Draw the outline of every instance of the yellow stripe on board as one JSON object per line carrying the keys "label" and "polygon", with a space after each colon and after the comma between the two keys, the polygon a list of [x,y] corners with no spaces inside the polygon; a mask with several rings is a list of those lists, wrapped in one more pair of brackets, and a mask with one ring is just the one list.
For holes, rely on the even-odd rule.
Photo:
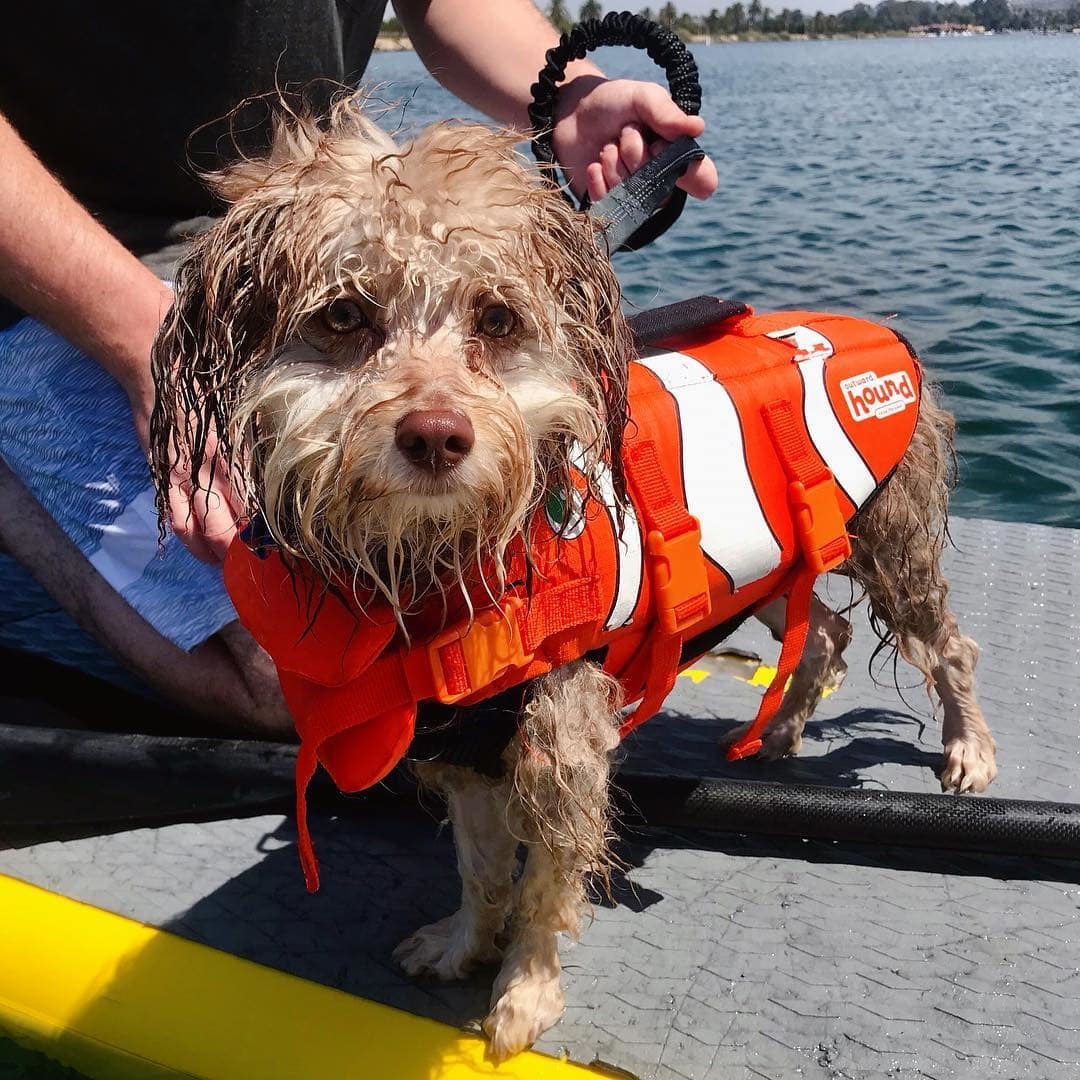
{"label": "yellow stripe on board", "polygon": [[[769,686],[777,673],[777,668],[764,664],[759,664],[748,678],[739,674],[732,674],[733,677],[750,685],[765,688]],[[704,668],[688,668],[679,673],[681,677],[689,678],[696,685],[709,678],[712,673]],[[836,691],[837,687],[831,686],[824,686],[820,697],[826,698]],[[790,677],[787,684],[790,685]]]}
{"label": "yellow stripe on board", "polygon": [[685,677],[690,679],[695,684],[699,684],[711,675],[708,671],[701,669],[690,668],[679,673],[680,677]]}
{"label": "yellow stripe on board", "polygon": [[536,1053],[525,1053],[497,1068],[484,1060],[484,1041],[439,1023],[375,1003],[250,962],[4,876],[0,874],[0,1031],[96,1079],[125,1080],[132,1078],[196,1077],[229,1080],[415,1080],[471,1080],[490,1077],[511,1080],[585,1080],[606,1074]]}

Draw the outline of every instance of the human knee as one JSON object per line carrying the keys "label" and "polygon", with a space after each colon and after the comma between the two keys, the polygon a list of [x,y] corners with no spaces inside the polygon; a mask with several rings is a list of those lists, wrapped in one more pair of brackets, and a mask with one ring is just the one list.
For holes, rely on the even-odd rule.
{"label": "human knee", "polygon": [[252,641],[250,648],[237,634],[238,624],[230,624],[190,653],[195,670],[193,675],[200,680],[197,699],[200,710],[241,733],[261,737],[285,737],[291,733],[292,723],[273,664]]}

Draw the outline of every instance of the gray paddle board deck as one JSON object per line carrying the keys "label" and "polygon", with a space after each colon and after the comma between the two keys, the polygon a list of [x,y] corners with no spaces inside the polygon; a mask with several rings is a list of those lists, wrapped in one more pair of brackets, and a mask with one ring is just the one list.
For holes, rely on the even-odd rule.
{"label": "gray paddle board deck", "polygon": [[[1070,862],[674,832],[638,831],[624,836],[621,852],[628,865],[613,904],[598,904],[580,942],[563,943],[566,1016],[537,1046],[587,1063],[598,1059],[642,1078],[705,1080],[750,1077],[1076,1078],[1080,1073],[1080,857]],[[458,890],[450,833],[437,819],[314,815],[312,826],[324,878],[319,895],[306,894],[297,863],[293,821],[277,816],[178,825],[34,844],[0,852],[0,871],[292,973],[459,1026],[484,1015],[492,971],[454,986],[409,981],[391,964],[391,948],[414,928],[454,909]],[[1001,797],[1080,802],[1080,603],[1080,531],[957,519],[947,564],[962,628],[982,644],[977,690],[999,746],[1000,774],[991,792]],[[822,703],[797,760],[726,764],[715,737],[752,715],[761,690],[727,677],[682,678],[666,712],[629,740],[625,750],[636,770],[936,792],[941,732],[914,671],[890,661],[867,668],[875,640],[859,608],[846,685]],[[756,627],[747,627],[730,642],[775,662],[776,646]],[[847,585],[833,582],[829,598],[845,601]]]}

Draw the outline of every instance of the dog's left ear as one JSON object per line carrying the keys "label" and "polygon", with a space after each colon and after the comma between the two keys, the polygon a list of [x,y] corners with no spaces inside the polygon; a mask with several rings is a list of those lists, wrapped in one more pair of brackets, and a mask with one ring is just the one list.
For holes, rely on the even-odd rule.
{"label": "dog's left ear", "polygon": [[544,267],[552,293],[559,298],[562,320],[561,331],[581,368],[578,391],[589,397],[603,419],[607,445],[603,452],[610,465],[616,496],[620,504],[625,502],[625,480],[622,459],[623,434],[628,421],[627,385],[628,365],[634,354],[632,336],[621,310],[621,290],[613,268],[600,243],[600,223],[575,209],[553,190],[547,191],[538,206],[541,219],[531,233],[538,267]]}

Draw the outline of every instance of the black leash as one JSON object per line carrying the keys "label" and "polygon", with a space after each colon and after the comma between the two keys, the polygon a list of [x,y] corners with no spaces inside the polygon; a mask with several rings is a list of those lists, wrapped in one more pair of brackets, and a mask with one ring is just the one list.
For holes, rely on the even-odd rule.
{"label": "black leash", "polygon": [[[567,64],[602,46],[625,45],[642,49],[665,71],[673,101],[689,115],[698,115],[701,104],[701,89],[696,62],[676,34],[668,29],[631,12],[610,13],[601,20],[586,20],[561,37],[559,45],[546,52],[547,63],[532,88],[533,102],[528,111],[535,136],[531,147],[538,163],[560,168],[551,143],[558,87],[565,77]],[[674,186],[692,162],[706,156],[695,140],[683,136],[595,204],[583,195],[579,206],[606,222],[603,234],[608,252],[635,250],[657,238],[678,219],[686,202],[686,193]]]}

